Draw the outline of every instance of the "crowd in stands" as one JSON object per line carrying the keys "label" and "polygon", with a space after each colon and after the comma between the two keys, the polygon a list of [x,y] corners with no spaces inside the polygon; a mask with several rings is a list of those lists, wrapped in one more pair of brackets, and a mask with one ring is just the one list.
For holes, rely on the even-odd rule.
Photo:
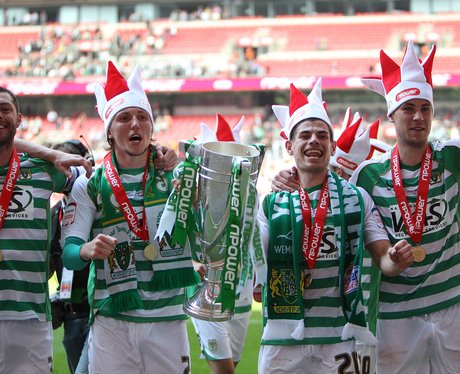
{"label": "crowd in stands", "polygon": [[[224,76],[228,77],[263,76],[268,72],[257,58],[256,48],[250,46],[242,47],[235,45],[225,65],[220,60],[189,56],[178,58],[156,58],[161,55],[165,43],[176,35],[177,31],[175,27],[155,27],[153,23],[147,21],[145,29],[124,34],[113,32],[108,28],[96,26],[65,27],[61,25],[53,25],[43,26],[37,39],[18,45],[18,54],[14,61],[13,67],[5,69],[3,75],[7,77],[38,77],[59,78],[66,81],[72,81],[79,77],[90,76],[100,76],[104,74],[105,62],[110,59],[116,61],[124,60],[121,66],[130,70],[136,63],[142,66],[144,78],[199,78]],[[153,58],[143,58],[148,56],[156,56]]]}
{"label": "crowd in stands", "polygon": [[[34,116],[24,117],[18,132],[18,137],[31,141],[36,141],[42,144],[52,144],[57,137],[62,138],[64,133],[66,138],[79,138],[82,134],[84,139],[92,150],[96,163],[100,163],[106,152],[106,144],[102,125],[99,119],[89,118],[84,112],[75,117],[63,117],[51,111],[46,117]],[[242,142],[248,144],[261,143],[267,145],[266,155],[261,173],[262,181],[275,168],[287,167],[291,160],[284,148],[284,141],[278,135],[280,130],[279,123],[268,109],[256,113],[252,116],[248,116],[246,121],[251,126],[244,126],[241,133]],[[187,133],[177,133],[169,130],[174,126],[175,117],[171,115],[167,109],[160,110],[157,104],[153,102],[153,107],[157,110],[155,118],[155,136],[159,143],[175,148],[179,140],[186,139],[191,139],[198,134],[200,122],[198,117],[195,125],[190,127]],[[439,108],[433,121],[430,139],[446,140],[460,137],[460,110],[451,110],[443,108]],[[379,138],[389,144],[394,144],[395,140],[394,126],[384,118],[380,118],[380,125]],[[340,135],[340,125],[343,119],[342,114],[337,112],[331,115],[331,120],[334,125],[336,138]],[[368,124],[377,119],[375,113],[364,111],[359,113]],[[260,183],[261,186],[270,186],[270,183]]]}
{"label": "crowd in stands", "polygon": [[31,40],[27,43],[18,45],[18,55],[14,63],[14,67],[5,71],[5,76],[15,76],[61,78],[63,80],[73,80],[77,77],[99,75],[104,75],[105,63],[109,58],[117,60],[122,56],[155,54],[161,51],[166,39],[171,34],[169,29],[161,30],[156,29],[148,22],[146,29],[122,38],[119,33],[114,33],[109,30],[103,31],[98,26],[84,27],[65,27],[61,25],[55,25],[43,26],[37,40]]}
{"label": "crowd in stands", "polygon": [[215,6],[199,7],[195,10],[191,12],[183,9],[176,9],[172,11],[169,17],[170,21],[191,21],[195,20],[208,21],[213,21],[222,19],[226,19],[230,18],[230,10],[226,5],[222,8],[216,4]]}

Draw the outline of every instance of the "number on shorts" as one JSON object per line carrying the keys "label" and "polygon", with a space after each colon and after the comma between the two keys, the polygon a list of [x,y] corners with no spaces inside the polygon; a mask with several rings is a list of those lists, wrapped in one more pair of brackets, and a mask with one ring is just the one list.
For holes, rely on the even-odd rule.
{"label": "number on shorts", "polygon": [[[354,351],[351,356],[347,353],[340,354],[335,356],[336,362],[340,362],[337,371],[338,374],[370,374],[370,356],[363,356],[361,360],[358,354]],[[352,365],[353,362],[353,371],[347,371]]]}

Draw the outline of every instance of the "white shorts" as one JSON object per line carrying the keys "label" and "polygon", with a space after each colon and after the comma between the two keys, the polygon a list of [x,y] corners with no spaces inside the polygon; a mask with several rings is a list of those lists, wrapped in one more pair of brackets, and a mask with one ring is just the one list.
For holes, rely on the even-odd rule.
{"label": "white shorts", "polygon": [[51,322],[43,322],[36,319],[29,319],[25,320],[0,320],[0,373],[28,374],[33,373],[51,373],[53,349],[52,344],[52,331]]}
{"label": "white shorts", "polygon": [[95,320],[90,329],[88,357],[90,374],[137,373],[152,373],[159,374],[182,373],[190,373],[190,353],[185,320],[145,323],[128,322],[100,316],[96,316]]}
{"label": "white shorts", "polygon": [[248,329],[250,313],[244,316],[244,317],[221,322],[212,322],[191,318],[197,334],[200,341],[202,353],[202,358],[209,360],[214,360],[231,359],[235,362],[239,362],[241,357]]}
{"label": "white shorts", "polygon": [[[271,374],[353,374],[374,374],[373,362],[373,358],[362,351],[358,353],[361,348],[357,346],[354,341],[346,341],[334,344],[310,345],[293,345],[289,346],[273,345],[262,345],[259,352],[258,369],[258,373]],[[365,348],[372,351],[375,347],[367,347]],[[368,352],[370,355],[375,356],[374,352]]]}
{"label": "white shorts", "polygon": [[429,373],[456,374],[460,373],[460,303],[446,309],[425,315],[402,319],[378,320],[377,336],[379,341],[379,349],[377,361],[377,373],[382,374],[414,373],[421,374]]}

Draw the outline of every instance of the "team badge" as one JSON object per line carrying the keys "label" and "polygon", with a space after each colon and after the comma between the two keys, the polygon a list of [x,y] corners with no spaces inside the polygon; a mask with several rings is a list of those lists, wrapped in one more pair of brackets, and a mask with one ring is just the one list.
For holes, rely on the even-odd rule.
{"label": "team badge", "polygon": [[218,347],[218,344],[216,339],[212,339],[208,340],[208,347],[210,351],[216,351]]}
{"label": "team badge", "polygon": [[135,274],[136,270],[135,267],[129,267],[135,264],[134,253],[134,245],[130,242],[122,242],[124,243],[117,244],[114,251],[112,253],[108,258],[110,273],[112,279],[120,279],[130,275]]}
{"label": "team badge", "polygon": [[28,168],[21,168],[20,171],[19,179],[30,180],[32,179],[32,173],[30,169]]}
{"label": "team badge", "polygon": [[295,281],[295,275],[291,269],[282,269],[278,272],[277,270],[273,270],[269,281],[269,286],[272,298],[281,297],[285,300],[284,301],[290,304],[294,304],[297,300]]}

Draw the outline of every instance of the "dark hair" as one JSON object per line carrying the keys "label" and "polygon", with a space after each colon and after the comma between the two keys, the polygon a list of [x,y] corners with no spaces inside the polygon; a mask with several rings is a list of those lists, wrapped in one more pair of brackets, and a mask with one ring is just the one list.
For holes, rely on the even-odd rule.
{"label": "dark hair", "polygon": [[325,123],[327,126],[331,140],[334,140],[334,136],[332,127],[328,124],[322,119],[314,117],[310,118],[307,118],[300,121],[296,124],[294,126],[290,134],[290,139],[289,139],[291,142],[296,134],[298,127],[298,125],[307,120],[319,120]]}
{"label": "dark hair", "polygon": [[87,147],[80,141],[75,139],[71,139],[61,143],[56,144],[51,147],[52,149],[57,150],[71,154],[75,154],[84,157],[87,155],[88,151]]}
{"label": "dark hair", "polygon": [[4,87],[0,86],[0,93],[2,92],[6,93],[10,96],[18,114],[20,113],[20,109],[19,102],[16,96],[13,92],[8,89]]}

